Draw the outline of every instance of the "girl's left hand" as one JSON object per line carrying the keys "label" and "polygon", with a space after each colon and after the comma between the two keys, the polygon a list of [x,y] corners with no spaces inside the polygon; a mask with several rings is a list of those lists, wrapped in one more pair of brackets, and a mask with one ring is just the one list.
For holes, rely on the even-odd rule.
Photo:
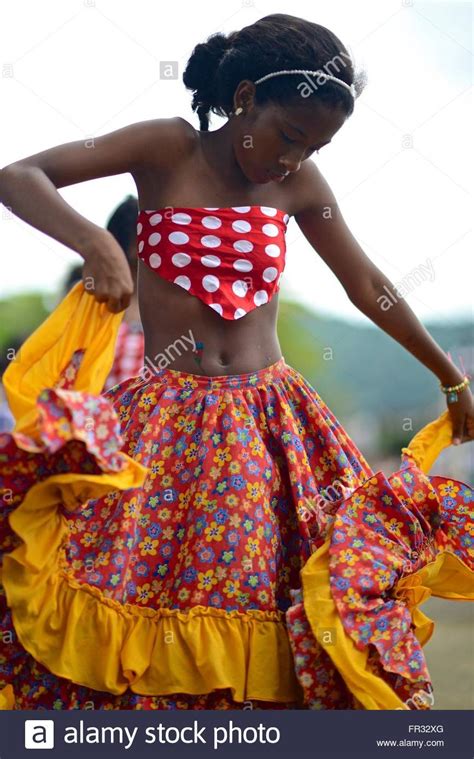
{"label": "girl's left hand", "polygon": [[469,387],[468,387],[458,394],[458,400],[454,403],[448,404],[448,408],[453,428],[452,442],[454,445],[464,443],[474,439],[474,399]]}

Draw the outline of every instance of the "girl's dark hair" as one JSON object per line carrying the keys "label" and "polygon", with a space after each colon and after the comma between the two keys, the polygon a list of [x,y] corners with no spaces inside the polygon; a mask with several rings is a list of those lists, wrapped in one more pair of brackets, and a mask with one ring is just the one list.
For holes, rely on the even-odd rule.
{"label": "girl's dark hair", "polygon": [[134,196],[128,195],[124,201],[114,210],[107,223],[107,229],[121,246],[130,265],[129,251],[131,243],[135,240],[138,210],[138,201]]}
{"label": "girl's dark hair", "polygon": [[83,263],[79,264],[76,264],[70,267],[66,274],[61,289],[63,299],[67,295],[74,285],[82,279],[83,275]]}
{"label": "girl's dark hair", "polygon": [[[228,117],[233,109],[233,98],[236,87],[244,78],[253,81],[273,71],[288,69],[322,70],[354,85],[357,97],[365,85],[365,72],[355,73],[350,54],[338,38],[325,27],[298,17],[284,14],[273,14],[263,18],[239,31],[232,32],[227,36],[221,33],[212,34],[205,43],[200,43],[194,48],[183,75],[184,86],[193,91],[192,109],[197,112],[202,130],[209,130],[209,111]],[[256,86],[256,102],[261,104],[267,101],[274,101],[282,104],[301,96],[296,84],[306,80],[300,75],[282,75],[265,81]],[[314,97],[328,105],[342,108],[349,116],[354,108],[354,98],[346,88],[330,79],[323,84],[319,83],[312,91],[310,97]]]}

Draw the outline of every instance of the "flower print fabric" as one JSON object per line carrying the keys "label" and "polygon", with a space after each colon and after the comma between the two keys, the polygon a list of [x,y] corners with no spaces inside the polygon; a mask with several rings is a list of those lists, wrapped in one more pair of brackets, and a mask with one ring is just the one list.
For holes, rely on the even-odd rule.
{"label": "flower print fabric", "polygon": [[[431,593],[447,598],[472,598],[472,488],[458,481],[425,475],[423,449],[433,458],[437,438],[447,440],[447,413],[419,433],[403,452],[401,469],[389,476],[375,472],[314,388],[283,359],[254,373],[211,377],[164,368],[150,378],[130,377],[99,396],[86,389],[102,386],[113,357],[113,332],[118,323],[76,286],[51,321],[25,344],[24,359],[6,383],[18,391],[13,406],[23,421],[18,430],[0,435],[0,547],[3,557],[0,597],[0,706],[9,699],[13,709],[224,709],[261,708],[346,709],[416,708],[416,693],[431,686],[422,650],[434,627],[417,606]],[[51,381],[46,388],[39,383],[45,374]]]}
{"label": "flower print fabric", "polygon": [[[281,359],[272,366],[251,374],[211,378],[167,369],[150,381],[137,377],[126,380],[101,396],[111,403],[119,421],[123,443],[120,450],[149,471],[142,487],[110,492],[102,498],[89,500],[79,511],[59,507],[68,528],[60,571],[74,587],[95,587],[104,601],[149,613],[167,612],[164,621],[179,615],[190,623],[224,624],[224,629],[213,630],[215,645],[229,648],[227,658],[238,657],[242,683],[231,683],[230,706],[250,700],[262,708],[275,708],[284,703],[295,709],[301,702],[301,689],[294,671],[292,654],[286,631],[285,613],[291,603],[291,588],[299,586],[299,571],[312,550],[313,541],[299,512],[304,513],[305,496],[314,495],[338,476],[354,486],[371,474],[369,466],[320,398],[295,370]],[[70,708],[76,698],[103,705],[97,708],[153,708],[146,695],[130,690],[120,694],[74,685],[55,675],[20,647],[2,663],[3,680],[14,682],[18,708],[23,709],[54,703],[56,708]],[[255,650],[250,653],[250,672],[245,672],[245,657],[240,661],[232,635],[248,637],[249,625],[254,627]],[[23,492],[32,480],[26,454],[9,450],[12,476],[24,470]],[[109,430],[97,449],[95,438],[88,443],[97,463],[112,437]],[[163,693],[170,709],[176,701],[188,703],[178,682],[175,695]],[[263,655],[267,671],[262,683],[260,660]],[[56,453],[56,463],[62,470],[68,466]],[[109,467],[116,452],[110,449],[107,462]],[[50,415],[54,415],[55,403],[50,399]],[[6,548],[11,548],[6,527]],[[268,648],[265,656],[257,646]]]}

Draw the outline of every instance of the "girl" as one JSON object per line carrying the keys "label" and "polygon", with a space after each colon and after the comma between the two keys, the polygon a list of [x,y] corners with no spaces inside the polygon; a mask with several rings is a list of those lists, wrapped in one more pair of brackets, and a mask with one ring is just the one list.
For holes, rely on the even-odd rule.
{"label": "girl", "polygon": [[[362,619],[350,611],[359,577],[363,583],[359,601],[366,602],[375,587],[386,601],[394,587],[393,566],[402,582],[439,550],[427,514],[441,494],[417,468],[407,469],[403,493],[399,478],[380,481],[317,392],[283,359],[276,332],[278,292],[285,263],[285,229],[291,216],[340,281],[354,304],[423,363],[451,395],[448,409],[455,444],[474,438],[474,408],[467,378],[451,363],[403,300],[384,312],[377,300],[392,285],[361,250],[338,211],[335,198],[311,157],[329,143],[351,115],[361,86],[346,48],[329,29],[291,15],[273,14],[229,35],[216,34],[194,49],[183,75],[201,124],[199,132],[181,117],[140,122],[95,139],[94,150],[79,141],[53,148],[10,165],[1,171],[0,198],[21,218],[83,256],[85,291],[115,315],[128,307],[133,289],[126,258],[113,237],[72,210],[56,189],[89,179],[131,172],[138,189],[139,302],[145,337],[145,365],[142,373],[111,388],[95,405],[111,403],[120,421],[124,452],[148,472],[142,486],[112,491],[88,501],[78,511],[60,512],[69,525],[61,576],[50,570],[56,591],[41,591],[37,576],[35,609],[14,602],[19,592],[9,555],[3,578],[11,610],[5,605],[5,621],[19,634],[3,667],[3,682],[12,685],[14,708],[200,709],[285,708],[394,708],[403,702],[397,676],[411,696],[421,656],[401,602],[389,608],[400,611],[370,636],[362,623],[381,604],[369,603]],[[357,648],[343,665],[319,634],[335,628],[362,645],[373,641],[381,660],[370,659],[370,678],[385,679],[379,700],[358,693],[357,678],[343,675],[361,653]],[[350,506],[349,513],[335,521],[331,574],[340,614],[328,617],[327,582],[306,571],[324,559],[328,524]],[[87,311],[75,288],[60,314],[65,319],[80,304],[77,320]],[[459,520],[470,490],[461,484],[453,493],[453,512]],[[354,569],[363,534],[380,541]],[[462,546],[444,531],[443,540],[464,570]],[[228,117],[223,127],[209,132],[209,111]],[[103,448],[97,423],[92,430],[96,466]],[[337,540],[345,546],[340,571],[334,565]],[[359,503],[365,503],[359,522],[349,528]],[[423,557],[412,545],[423,534]],[[19,548],[11,552],[28,570]],[[374,520],[362,523],[372,508]]]}

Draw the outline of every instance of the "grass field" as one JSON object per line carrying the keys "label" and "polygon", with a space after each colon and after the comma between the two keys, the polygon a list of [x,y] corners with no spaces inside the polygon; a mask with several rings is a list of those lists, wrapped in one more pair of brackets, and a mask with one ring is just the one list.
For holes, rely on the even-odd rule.
{"label": "grass field", "polygon": [[434,695],[434,703],[431,709],[453,709],[470,710],[474,709],[474,603],[458,601],[451,601],[435,598],[431,598],[419,608],[435,623],[433,636],[424,649],[433,683]]}

